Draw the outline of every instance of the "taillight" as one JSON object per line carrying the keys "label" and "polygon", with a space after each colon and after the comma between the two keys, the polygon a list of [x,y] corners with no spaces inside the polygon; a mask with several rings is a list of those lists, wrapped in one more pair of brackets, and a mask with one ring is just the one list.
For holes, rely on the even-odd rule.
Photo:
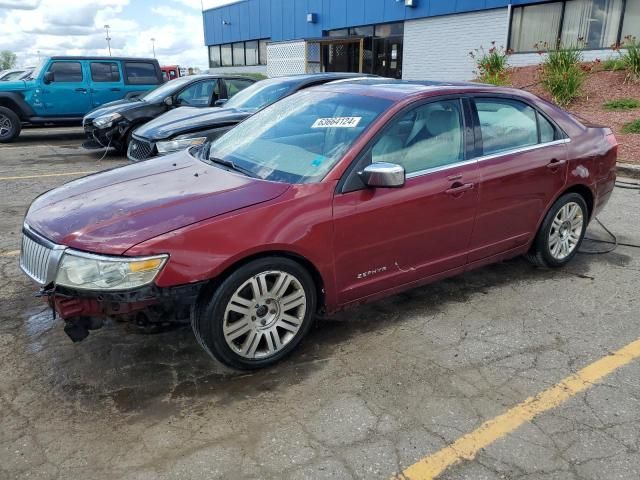
{"label": "taillight", "polygon": [[613,147],[619,146],[616,138],[612,131],[610,129],[606,129],[606,138],[609,144]]}

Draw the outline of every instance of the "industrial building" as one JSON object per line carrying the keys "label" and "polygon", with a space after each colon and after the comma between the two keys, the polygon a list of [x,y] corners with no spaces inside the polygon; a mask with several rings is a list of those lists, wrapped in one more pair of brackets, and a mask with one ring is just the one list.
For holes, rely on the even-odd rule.
{"label": "industrial building", "polygon": [[580,39],[585,59],[606,58],[613,54],[612,45],[620,43],[628,34],[640,38],[640,0],[576,0],[554,1],[510,0],[242,0],[235,3],[203,11],[205,42],[208,47],[210,68],[217,71],[258,72],[272,76],[321,71],[344,71],[370,73],[403,79],[468,80],[474,78],[474,63],[468,52],[480,47],[490,48],[493,42],[514,52],[510,59],[512,65],[534,64],[540,61],[535,44],[577,44]]}

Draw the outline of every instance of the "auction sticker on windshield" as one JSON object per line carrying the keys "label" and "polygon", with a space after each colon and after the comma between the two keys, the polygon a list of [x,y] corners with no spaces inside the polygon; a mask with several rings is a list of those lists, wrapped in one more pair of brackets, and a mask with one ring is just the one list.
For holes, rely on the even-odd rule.
{"label": "auction sticker on windshield", "polygon": [[363,117],[335,117],[331,118],[319,118],[312,124],[311,128],[353,128],[357,126],[362,118]]}

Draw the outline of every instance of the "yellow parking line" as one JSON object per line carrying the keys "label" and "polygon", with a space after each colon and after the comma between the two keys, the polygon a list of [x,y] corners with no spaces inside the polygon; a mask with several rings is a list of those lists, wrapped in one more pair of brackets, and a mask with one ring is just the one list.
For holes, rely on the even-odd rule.
{"label": "yellow parking line", "polygon": [[615,352],[600,359],[537,395],[529,398],[503,414],[487,421],[474,431],[460,438],[452,444],[412,465],[394,478],[412,480],[429,480],[437,477],[450,467],[465,460],[472,460],[480,450],[484,448],[513,431],[526,422],[530,421],[538,415],[560,405],[575,395],[591,387],[596,382],[623,366],[640,357],[640,338]]}
{"label": "yellow parking line", "polygon": [[2,252],[0,254],[0,257],[7,257],[16,256],[20,254],[20,250],[16,250],[12,251]]}
{"label": "yellow parking line", "polygon": [[79,172],[72,172],[49,174],[42,174],[36,175],[20,176],[0,177],[0,181],[5,180],[9,180],[28,179],[49,177],[66,176],[81,175],[85,175],[97,172],[95,171],[81,171]]}

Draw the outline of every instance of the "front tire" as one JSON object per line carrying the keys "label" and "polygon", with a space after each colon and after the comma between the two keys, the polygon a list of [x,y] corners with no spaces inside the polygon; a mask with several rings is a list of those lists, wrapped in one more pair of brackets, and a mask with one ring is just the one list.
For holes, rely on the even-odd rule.
{"label": "front tire", "polygon": [[547,213],[530,250],[526,257],[529,261],[538,266],[549,268],[556,268],[564,266],[576,255],[583,240],[588,222],[588,208],[583,197],[576,193],[569,193],[562,196],[555,202]]}
{"label": "front tire", "polygon": [[21,129],[21,123],[19,117],[11,110],[5,107],[0,107],[0,143],[9,143],[19,136]]}
{"label": "front tire", "polygon": [[223,280],[219,285],[204,290],[192,311],[192,327],[199,344],[214,358],[228,366],[239,369],[254,369],[268,366],[280,360],[293,350],[310,329],[316,305],[316,289],[312,278],[308,271],[295,261],[284,257],[268,257],[252,261],[240,267]]}

